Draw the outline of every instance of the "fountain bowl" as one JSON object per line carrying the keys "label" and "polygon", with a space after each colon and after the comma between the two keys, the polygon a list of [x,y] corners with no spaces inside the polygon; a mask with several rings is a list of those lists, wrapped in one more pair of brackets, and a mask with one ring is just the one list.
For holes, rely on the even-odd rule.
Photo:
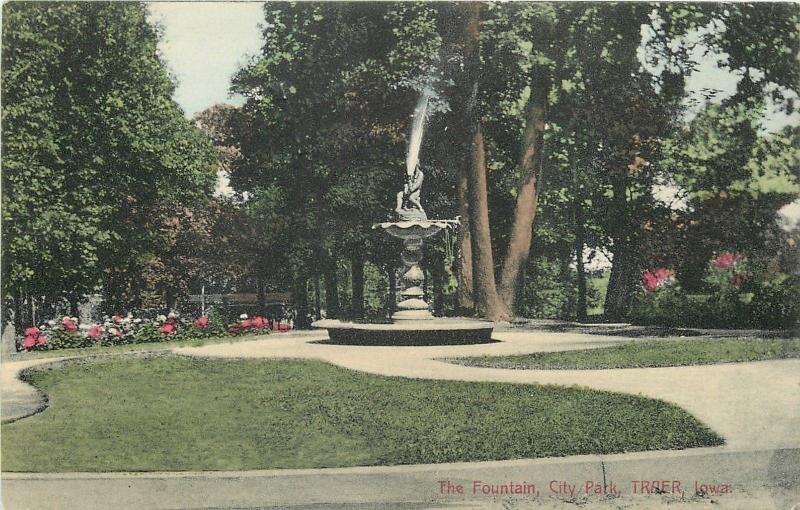
{"label": "fountain bowl", "polygon": [[413,220],[377,223],[372,226],[373,229],[379,229],[383,230],[393,237],[404,239],[421,239],[432,236],[444,229],[449,228],[456,228],[459,224],[459,220],[434,220],[420,219],[418,220]]}
{"label": "fountain bowl", "polygon": [[421,346],[478,344],[495,342],[491,339],[494,323],[470,318],[455,317],[451,318],[435,318],[431,320],[403,320],[390,323],[372,323],[346,322],[333,319],[325,319],[314,322],[311,327],[327,329],[330,340],[326,343],[353,345]]}

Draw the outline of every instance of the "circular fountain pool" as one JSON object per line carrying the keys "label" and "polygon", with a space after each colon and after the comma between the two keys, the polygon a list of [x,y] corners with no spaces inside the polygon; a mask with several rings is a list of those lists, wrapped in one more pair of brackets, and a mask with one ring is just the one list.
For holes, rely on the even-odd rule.
{"label": "circular fountain pool", "polygon": [[316,321],[311,326],[316,328],[327,329],[330,339],[327,343],[358,345],[407,345],[411,346],[432,345],[449,345],[490,343],[494,324],[490,322],[467,318],[434,318],[427,320],[402,320],[391,323],[369,323],[347,322],[331,319]]}

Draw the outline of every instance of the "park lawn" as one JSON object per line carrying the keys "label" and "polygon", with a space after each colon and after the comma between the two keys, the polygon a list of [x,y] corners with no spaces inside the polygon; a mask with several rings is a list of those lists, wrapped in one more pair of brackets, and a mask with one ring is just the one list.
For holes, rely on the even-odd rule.
{"label": "park lawn", "polygon": [[359,373],[314,360],[227,360],[164,355],[105,358],[92,362],[73,360],[60,366],[42,367],[26,373],[25,377],[49,396],[50,407],[42,413],[2,426],[3,471],[27,472],[193,470],[232,470],[458,462],[697,447],[722,444],[722,439],[681,408],[658,400],[595,390],[536,385],[403,379]]}
{"label": "park lawn", "polygon": [[734,339],[649,340],[632,342],[610,347],[559,352],[538,353],[510,356],[455,358],[446,361],[470,366],[518,369],[602,369],[683,366],[793,358],[800,358],[800,338],[780,339]]}

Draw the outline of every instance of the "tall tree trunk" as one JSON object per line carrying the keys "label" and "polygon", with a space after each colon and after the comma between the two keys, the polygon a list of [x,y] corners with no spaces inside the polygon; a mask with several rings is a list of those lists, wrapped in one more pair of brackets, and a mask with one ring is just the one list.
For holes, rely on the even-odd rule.
{"label": "tall tree trunk", "polygon": [[509,320],[510,312],[501,299],[496,289],[488,210],[488,195],[486,174],[485,151],[482,131],[479,123],[474,132],[471,160],[468,167],[469,173],[469,204],[473,254],[473,270],[474,288],[473,293],[477,315],[493,320]]}
{"label": "tall tree trunk", "polygon": [[69,313],[71,317],[77,317],[79,313],[79,295],[75,292],[70,292],[68,296],[69,308]]}
{"label": "tall tree trunk", "polygon": [[526,109],[526,124],[522,142],[519,160],[517,165],[522,178],[518,191],[510,239],[502,270],[499,289],[501,298],[509,309],[513,309],[515,294],[515,288],[519,280],[520,269],[528,258],[531,245],[533,225],[538,204],[538,191],[537,186],[543,163],[543,135],[545,127],[547,99],[550,83],[547,69],[539,65],[534,71],[534,79],[531,85],[531,92]]}
{"label": "tall tree trunk", "polygon": [[585,321],[587,318],[587,283],[585,269],[583,259],[583,253],[585,242],[585,227],[583,221],[582,205],[576,200],[575,223],[575,240],[574,247],[576,260],[577,282],[577,288],[578,292],[577,301],[577,317],[579,321]]}
{"label": "tall tree trunk", "polygon": [[624,321],[627,317],[634,297],[639,274],[638,262],[628,246],[618,246],[613,252],[612,267],[604,306],[606,319],[612,321]]}
{"label": "tall tree trunk", "polygon": [[463,69],[455,74],[456,90],[453,104],[460,109],[460,133],[463,155],[463,166],[467,182],[467,196],[472,263],[473,297],[476,314],[492,320],[507,320],[511,315],[498,295],[495,281],[489,219],[484,140],[481,128],[478,93],[480,64],[479,29],[481,3],[476,2],[454,4],[449,7],[450,21],[459,28],[447,35],[454,35],[455,47],[460,45],[463,56]]}
{"label": "tall tree trunk", "polygon": [[449,90],[452,105],[457,105],[446,116],[446,124],[449,129],[442,131],[442,150],[447,160],[452,162],[457,176],[458,213],[460,219],[458,238],[459,249],[457,263],[455,268],[458,282],[455,299],[456,312],[460,315],[473,315],[475,306],[473,301],[472,246],[470,226],[468,173],[466,167],[468,144],[471,134],[467,128],[465,121],[464,105],[471,95],[471,85],[467,78],[463,64],[465,55],[465,36],[469,15],[468,9],[463,8],[467,4],[447,3],[434,3],[439,11],[437,18],[437,30],[442,39],[440,50],[440,61],[444,75],[453,81],[454,87]]}
{"label": "tall tree trunk", "polygon": [[364,319],[364,267],[365,261],[360,255],[356,255],[351,259],[352,281],[352,311],[351,309],[353,319]]}
{"label": "tall tree trunk", "polygon": [[325,281],[325,298],[326,318],[338,318],[340,314],[340,305],[338,289],[338,283],[337,264],[335,260],[329,260],[324,269],[325,273],[324,277]]}
{"label": "tall tree trunk", "polygon": [[319,273],[315,273],[314,278],[313,284],[314,292],[314,316],[317,321],[321,318],[321,288],[320,277]]}
{"label": "tall tree trunk", "polygon": [[295,322],[295,327],[302,329],[307,329],[310,325],[309,316],[308,289],[308,282],[306,278],[300,278],[295,282],[294,289],[294,300],[297,314]]}
{"label": "tall tree trunk", "polygon": [[458,314],[471,314],[474,309],[473,293],[472,254],[472,244],[470,228],[467,172],[462,164],[458,181],[458,195],[460,222],[459,233],[459,244],[460,248],[458,262],[458,286],[456,294],[456,304]]}
{"label": "tall tree trunk", "polygon": [[612,268],[605,301],[604,312],[606,320],[619,321],[626,319],[632,302],[638,280],[638,261],[632,248],[630,239],[631,223],[629,217],[627,202],[627,182],[624,174],[620,174],[612,181],[614,216],[616,220],[613,231]]}

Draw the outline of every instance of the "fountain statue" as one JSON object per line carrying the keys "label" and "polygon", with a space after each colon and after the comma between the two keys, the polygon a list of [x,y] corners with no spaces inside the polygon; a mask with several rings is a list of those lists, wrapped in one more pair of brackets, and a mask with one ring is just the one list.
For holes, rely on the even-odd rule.
{"label": "fountain statue", "polygon": [[397,221],[374,224],[372,229],[379,229],[403,241],[400,301],[390,324],[341,322],[337,320],[319,320],[311,326],[327,329],[332,342],[340,343],[384,345],[427,345],[461,343],[479,343],[491,341],[492,323],[468,318],[434,318],[424,297],[424,273],[421,267],[423,240],[445,229],[455,229],[459,224],[458,219],[442,220],[429,220],[422,206],[421,197],[424,174],[419,163],[419,155],[429,101],[432,93],[427,88],[423,93],[415,110],[406,163],[406,177],[403,189],[397,193],[395,210]]}

